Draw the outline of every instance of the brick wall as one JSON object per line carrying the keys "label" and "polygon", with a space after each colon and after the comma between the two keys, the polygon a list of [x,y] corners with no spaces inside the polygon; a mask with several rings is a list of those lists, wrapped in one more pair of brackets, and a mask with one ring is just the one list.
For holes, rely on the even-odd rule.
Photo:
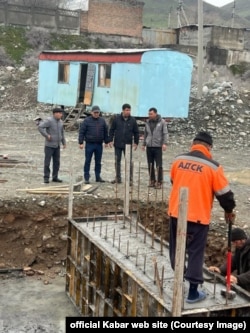
{"label": "brick wall", "polygon": [[143,9],[144,3],[136,1],[128,0],[89,0],[88,21],[88,33],[95,33],[119,35],[141,38],[142,36],[142,23]]}
{"label": "brick wall", "polygon": [[88,12],[86,11],[81,11],[80,27],[80,31],[81,33],[85,33],[88,32]]}

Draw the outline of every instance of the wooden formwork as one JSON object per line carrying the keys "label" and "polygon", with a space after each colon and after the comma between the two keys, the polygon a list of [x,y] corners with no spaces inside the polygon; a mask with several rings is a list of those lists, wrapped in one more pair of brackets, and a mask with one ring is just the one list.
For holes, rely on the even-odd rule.
{"label": "wooden formwork", "polygon": [[84,232],[75,221],[71,220],[68,225],[68,237],[66,287],[66,291],[82,316],[106,316],[110,317],[117,316],[166,316],[164,305],[161,299],[149,291],[147,287],[134,275],[132,271],[127,269],[115,255],[104,249],[98,241],[98,235],[92,236]]}
{"label": "wooden formwork", "polygon": [[[101,217],[68,219],[68,234],[66,276],[66,292],[81,316],[94,317],[171,317],[172,314],[174,275],[170,266],[167,261],[168,255],[168,249],[165,243],[163,250],[162,242],[156,239],[153,243],[150,236],[145,237],[145,232],[133,224],[123,216],[115,215]],[[205,282],[203,287],[208,295],[206,301],[192,305],[182,302],[181,316],[216,316],[245,315],[250,315],[250,294],[239,289],[236,300],[226,302],[219,292],[224,286],[218,279],[216,288],[211,282]]]}

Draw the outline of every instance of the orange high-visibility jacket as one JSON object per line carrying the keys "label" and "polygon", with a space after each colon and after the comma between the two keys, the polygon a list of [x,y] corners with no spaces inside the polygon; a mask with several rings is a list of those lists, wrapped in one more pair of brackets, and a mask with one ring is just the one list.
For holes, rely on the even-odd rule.
{"label": "orange high-visibility jacket", "polygon": [[224,211],[231,212],[235,206],[234,195],[230,188],[228,181],[225,176],[222,166],[217,162],[213,160],[211,154],[205,146],[201,144],[192,145],[191,151],[180,155],[176,157],[172,164],[170,172],[170,177],[172,185],[169,202],[168,211],[168,215],[174,217],[178,218],[179,204],[179,194],[182,187],[188,188],[188,199],[187,220],[207,225],[210,223],[211,213],[213,205],[214,197],[216,197]]}

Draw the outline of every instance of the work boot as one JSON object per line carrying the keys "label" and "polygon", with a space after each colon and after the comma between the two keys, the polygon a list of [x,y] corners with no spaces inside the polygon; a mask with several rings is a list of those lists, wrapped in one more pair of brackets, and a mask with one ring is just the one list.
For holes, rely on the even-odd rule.
{"label": "work boot", "polygon": [[155,181],[153,180],[149,182],[151,183],[147,186],[149,187],[153,187],[151,188],[155,187]]}
{"label": "work boot", "polygon": [[104,183],[106,181],[104,180],[100,177],[101,178],[96,179],[96,182],[99,182]]}
{"label": "work boot", "polygon": [[162,188],[162,184],[160,182],[156,182],[154,187],[156,188],[154,189],[161,189]]}
{"label": "work boot", "polygon": [[197,289],[195,296],[192,297],[192,299],[189,295],[188,298],[186,300],[187,303],[192,303],[190,304],[194,303],[199,302],[205,299],[206,297],[206,295],[204,291],[198,291]]}
{"label": "work boot", "polygon": [[118,179],[114,179],[114,180],[110,182],[113,184],[118,184],[116,183],[121,184],[122,182],[120,179],[116,180]]}
{"label": "work boot", "polygon": [[61,179],[57,178],[53,178],[52,180],[53,182],[57,182],[61,183],[63,181]]}

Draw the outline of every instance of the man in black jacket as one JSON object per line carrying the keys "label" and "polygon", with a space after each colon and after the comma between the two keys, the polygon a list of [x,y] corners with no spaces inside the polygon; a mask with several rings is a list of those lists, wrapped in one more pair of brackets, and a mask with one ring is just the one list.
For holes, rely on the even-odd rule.
{"label": "man in black jacket", "polygon": [[[231,233],[231,241],[235,247],[235,251],[233,255],[232,260],[230,282],[232,284],[236,284],[250,292],[250,238],[248,238],[244,230],[240,228],[234,228]],[[218,272],[224,276],[226,276],[227,272],[227,263],[223,263],[220,267],[212,266],[208,267],[210,271]]]}
{"label": "man in black jacket", "polygon": [[115,151],[115,165],[116,177],[111,183],[115,184],[116,183],[122,183],[121,170],[121,162],[122,154],[125,156],[126,145],[130,145],[131,149],[130,158],[130,184],[132,184],[133,177],[132,158],[132,144],[135,151],[139,143],[139,130],[137,122],[135,118],[131,116],[131,106],[126,103],[122,105],[122,110],[121,114],[115,116],[111,124],[109,132],[109,141],[113,143]]}
{"label": "man in black jacket", "polygon": [[90,172],[90,167],[93,153],[95,157],[95,174],[96,182],[105,182],[101,177],[101,163],[103,151],[103,141],[107,147],[109,141],[108,138],[108,127],[106,122],[104,118],[100,117],[100,110],[99,106],[92,106],[91,116],[87,117],[81,124],[79,131],[78,141],[80,150],[84,148],[84,141],[86,142],[85,149],[85,161],[83,170],[84,174],[85,184],[89,184]]}

